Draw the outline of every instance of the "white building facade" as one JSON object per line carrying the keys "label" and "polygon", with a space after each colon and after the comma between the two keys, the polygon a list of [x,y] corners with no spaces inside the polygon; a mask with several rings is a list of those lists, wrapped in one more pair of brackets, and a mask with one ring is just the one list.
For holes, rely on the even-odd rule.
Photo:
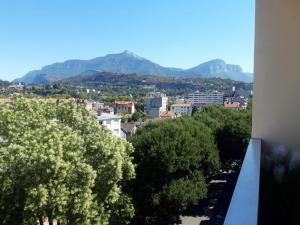
{"label": "white building facade", "polygon": [[171,112],[175,113],[176,114],[191,116],[192,112],[192,104],[190,103],[177,103],[172,105],[171,106]]}
{"label": "white building facade", "polygon": [[223,105],[224,101],[224,94],[223,92],[213,91],[206,91],[204,92],[196,91],[193,93],[189,94],[188,103],[194,104],[197,105],[208,105],[212,104]]}
{"label": "white building facade", "polygon": [[119,137],[124,137],[124,134],[122,130],[121,129],[121,121],[122,117],[118,115],[115,115],[106,113],[102,113],[101,115],[97,117],[98,120],[100,125],[104,126],[110,130],[115,135]]}

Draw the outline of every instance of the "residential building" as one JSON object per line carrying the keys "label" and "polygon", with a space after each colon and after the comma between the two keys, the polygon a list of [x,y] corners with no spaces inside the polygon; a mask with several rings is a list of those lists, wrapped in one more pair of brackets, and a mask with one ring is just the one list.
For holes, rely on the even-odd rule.
{"label": "residential building", "polygon": [[104,104],[103,106],[98,108],[97,110],[97,114],[99,117],[102,113],[114,115],[114,109],[111,107],[106,105],[106,107]]}
{"label": "residential building", "polygon": [[224,98],[224,94],[223,92],[213,91],[196,91],[193,93],[189,94],[188,103],[199,105],[208,105],[212,104],[223,105]]}
{"label": "residential building", "polygon": [[157,118],[160,117],[161,113],[166,112],[167,110],[167,106],[168,98],[165,94],[158,92],[154,93],[150,93],[147,97],[147,101],[146,112],[149,116],[153,118]]}
{"label": "residential building", "polygon": [[240,102],[224,102],[224,107],[226,108],[230,108],[239,109],[241,105]]}
{"label": "residential building", "polygon": [[176,98],[176,103],[185,103],[185,101],[186,103],[185,98],[178,96]]}
{"label": "residential building", "polygon": [[13,90],[22,91],[24,87],[24,85],[20,83],[14,83],[16,84],[12,84],[7,87],[9,90]]}
{"label": "residential building", "polygon": [[192,113],[192,104],[190,103],[178,103],[171,105],[171,112],[176,113],[174,114],[186,115],[190,116]]}
{"label": "residential building", "polygon": [[113,105],[114,109],[114,113],[117,114],[121,113],[128,114],[133,114],[135,111],[135,107],[134,102],[130,101],[115,101]]}
{"label": "residential building", "polygon": [[121,129],[121,119],[122,117],[118,115],[115,115],[107,113],[102,113],[101,115],[97,117],[98,122],[102,125],[109,129],[115,135],[119,137],[123,137],[125,136]]}
{"label": "residential building", "polygon": [[126,138],[130,137],[136,133],[137,128],[136,123],[121,123],[121,128],[124,133],[125,133],[126,137]]}
{"label": "residential building", "polygon": [[165,111],[160,114],[160,119],[173,119],[177,117],[177,115],[173,112],[169,111]]}

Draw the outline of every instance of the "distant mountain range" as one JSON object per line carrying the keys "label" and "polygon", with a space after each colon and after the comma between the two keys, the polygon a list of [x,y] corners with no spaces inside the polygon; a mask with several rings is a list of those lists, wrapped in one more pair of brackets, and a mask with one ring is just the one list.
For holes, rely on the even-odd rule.
{"label": "distant mountain range", "polygon": [[48,83],[52,81],[56,81],[75,76],[84,74],[84,72],[92,70],[102,72],[110,72],[145,75],[169,76],[178,77],[205,77],[209,78],[214,77],[218,78],[229,79],[246,82],[252,82],[253,75],[249,73],[244,73],[242,69],[239,65],[226,64],[225,60],[217,59],[203,63],[195,67],[186,70],[178,68],[164,67],[149,60],[141,57],[129,51],[125,51],[117,54],[109,54],[103,57],[99,57],[89,60],[70,60],[60,63],[56,63],[42,67],[40,70],[31,71],[20,78],[14,80],[14,82],[35,83]]}

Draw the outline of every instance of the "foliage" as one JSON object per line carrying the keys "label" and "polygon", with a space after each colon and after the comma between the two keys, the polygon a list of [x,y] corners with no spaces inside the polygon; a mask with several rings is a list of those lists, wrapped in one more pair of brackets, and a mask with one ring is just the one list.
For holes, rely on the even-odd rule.
{"label": "foliage", "polygon": [[229,160],[243,159],[244,154],[247,146],[251,135],[252,112],[252,105],[250,101],[249,107],[245,110],[228,109],[218,106],[208,106],[204,108],[202,112],[199,113],[194,116],[195,119],[204,123],[214,132],[215,138],[220,154],[220,158],[223,163]]}
{"label": "foliage", "polygon": [[215,145],[211,130],[202,123],[191,118],[187,117],[174,120],[168,120],[157,123],[151,123],[140,129],[137,133],[131,140],[136,150],[134,154],[135,163],[137,164],[137,178],[130,184],[136,210],[136,224],[149,222],[156,224],[162,223],[166,224],[166,219],[170,218],[190,205],[195,204],[206,196],[207,192],[207,188],[206,177],[219,167],[219,159],[217,149]]}
{"label": "foliage", "polygon": [[[98,125],[93,115],[83,108],[75,104],[54,104],[44,103],[36,99],[30,100],[19,97],[14,104],[6,106],[0,111],[0,224],[7,225],[21,224],[28,225],[36,225],[38,220],[41,225],[44,219],[48,219],[51,225],[54,220],[66,225],[73,225],[108,224],[110,220],[119,221],[126,218],[125,225],[134,213],[129,198],[124,197],[120,183],[130,179],[134,176],[134,168],[129,155],[133,150],[132,145],[125,141],[113,136],[110,132]],[[119,214],[112,214],[112,210],[116,208],[125,215],[119,218]]]}

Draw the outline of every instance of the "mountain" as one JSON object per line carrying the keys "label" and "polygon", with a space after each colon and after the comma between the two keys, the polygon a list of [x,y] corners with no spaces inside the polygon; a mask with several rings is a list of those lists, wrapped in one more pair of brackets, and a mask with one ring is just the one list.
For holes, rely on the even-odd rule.
{"label": "mountain", "polygon": [[59,80],[78,75],[86,71],[93,70],[102,72],[133,73],[144,75],[172,76],[183,77],[213,77],[231,79],[240,81],[251,82],[253,77],[243,72],[241,67],[237,65],[226,64],[225,61],[218,59],[207,62],[186,70],[178,68],[164,67],[147,59],[141,57],[129,51],[125,51],[117,54],[109,54],[103,57],[99,57],[89,60],[68,60],[64,62],[51,64],[43,67],[39,70],[30,71],[25,75],[13,81],[15,82],[34,83],[43,83],[55,80]]}

